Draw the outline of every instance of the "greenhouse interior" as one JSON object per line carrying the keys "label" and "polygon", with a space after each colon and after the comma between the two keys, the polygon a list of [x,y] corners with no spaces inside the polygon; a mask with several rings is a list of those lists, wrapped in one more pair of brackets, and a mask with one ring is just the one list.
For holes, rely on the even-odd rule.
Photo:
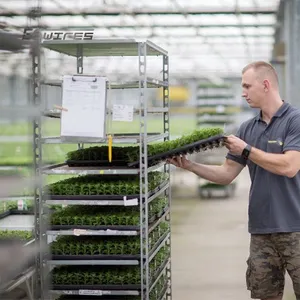
{"label": "greenhouse interior", "polygon": [[[290,157],[299,151],[297,127],[290,129],[290,119],[279,124],[278,118],[287,118],[277,99],[287,112],[300,109],[300,54],[300,0],[163,0],[159,1],[105,0],[72,1],[68,0],[0,0],[0,254],[0,300],[89,300],[193,300],[300,299],[296,286],[300,285],[286,273],[284,292],[259,294],[259,284],[249,283],[249,275],[255,282],[255,266],[249,269],[249,242],[254,232],[249,220],[253,193],[260,188],[255,209],[263,211],[275,209],[272,203],[266,208],[263,189],[270,189],[269,177],[290,187],[299,183],[297,169],[293,175],[263,161],[258,157]],[[282,142],[271,129],[266,139],[258,121],[269,127],[273,124],[286,138]],[[268,226],[271,214],[259,214],[259,225]],[[264,280],[274,282],[273,274],[266,273]],[[272,111],[269,122],[262,119]],[[290,219],[284,224],[293,224]]]}

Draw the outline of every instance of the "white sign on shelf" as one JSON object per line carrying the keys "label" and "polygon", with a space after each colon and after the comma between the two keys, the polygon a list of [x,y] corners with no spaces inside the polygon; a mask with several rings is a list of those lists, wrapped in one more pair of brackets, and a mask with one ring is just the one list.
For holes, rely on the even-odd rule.
{"label": "white sign on shelf", "polygon": [[101,139],[106,137],[106,130],[105,126],[106,120],[107,85],[107,78],[98,76],[70,75],[65,75],[63,78],[63,88],[61,114],[61,137],[65,139],[72,138],[81,141],[81,138],[97,138]]}
{"label": "white sign on shelf", "polygon": [[138,204],[138,199],[136,198],[131,199],[127,199],[127,196],[123,196],[124,206],[137,206]]}
{"label": "white sign on shelf", "polygon": [[132,122],[133,120],[133,106],[125,105],[113,105],[113,114],[112,119],[113,121],[117,121]]}

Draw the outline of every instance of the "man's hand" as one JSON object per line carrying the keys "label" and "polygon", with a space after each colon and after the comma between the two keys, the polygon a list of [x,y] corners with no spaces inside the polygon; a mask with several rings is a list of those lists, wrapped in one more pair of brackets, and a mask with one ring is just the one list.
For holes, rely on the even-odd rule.
{"label": "man's hand", "polygon": [[177,167],[184,168],[182,169],[190,170],[193,164],[193,162],[192,162],[185,157],[187,156],[180,156],[182,155],[174,157],[171,159],[167,159],[167,162],[172,164],[176,166]]}
{"label": "man's hand", "polygon": [[237,155],[241,155],[243,151],[247,144],[247,143],[242,140],[239,138],[233,135],[229,135],[229,136],[225,138],[225,142],[224,143],[225,147],[229,150],[231,154]]}

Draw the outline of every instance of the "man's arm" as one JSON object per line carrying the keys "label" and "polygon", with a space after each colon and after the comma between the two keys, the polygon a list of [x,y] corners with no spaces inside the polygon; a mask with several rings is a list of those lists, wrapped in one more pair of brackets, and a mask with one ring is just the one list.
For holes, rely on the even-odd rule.
{"label": "man's arm", "polygon": [[300,169],[300,152],[291,150],[287,151],[283,154],[268,153],[253,147],[252,148],[249,157],[251,161],[270,172],[279,175],[286,176],[290,178],[294,177]]}
{"label": "man's arm", "polygon": [[[296,115],[291,121],[288,128],[288,133],[285,139],[283,149],[283,153],[278,154],[276,153],[268,153],[254,147],[252,147],[250,154],[248,159],[249,159],[259,166],[277,175],[286,176],[290,178],[294,177],[300,170],[300,115]],[[225,145],[232,155],[241,156],[243,151],[247,144],[247,143],[238,137],[233,135],[229,135],[225,141]]]}
{"label": "man's arm", "polygon": [[244,166],[230,159],[226,159],[223,165],[218,166],[214,165],[207,165],[196,163],[186,159],[185,157],[176,157],[168,161],[176,166],[187,170],[192,172],[200,177],[215,183],[225,185],[229,184],[237,177],[244,167]]}

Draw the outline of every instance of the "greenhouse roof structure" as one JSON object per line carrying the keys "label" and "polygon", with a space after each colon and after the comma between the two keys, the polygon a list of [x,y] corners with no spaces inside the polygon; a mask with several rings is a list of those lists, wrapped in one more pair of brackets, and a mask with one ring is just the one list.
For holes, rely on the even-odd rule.
{"label": "greenhouse roof structure", "polygon": [[[22,37],[25,28],[37,22],[34,15],[41,13],[39,20],[39,27],[46,31],[55,30],[93,30],[95,38],[130,38],[140,41],[149,40],[168,51],[170,62],[170,77],[179,78],[210,78],[235,77],[240,76],[241,70],[247,63],[256,60],[262,60],[271,61],[277,29],[280,25],[279,10],[280,0],[267,0],[263,1],[251,0],[155,0],[151,1],[117,0],[88,0],[82,1],[60,0],[41,0],[37,1],[13,0],[0,3],[0,31],[13,34],[18,38]],[[132,58],[128,57],[118,58],[106,57],[87,60],[89,70],[117,76],[122,76],[127,74],[133,63]],[[1,73],[8,74],[15,72],[19,74],[27,74],[29,65],[25,59],[28,54],[26,50],[11,54],[4,50],[0,55],[2,67]],[[45,68],[48,76],[53,77],[62,67],[62,62],[68,62],[69,58],[52,51],[46,51],[42,54],[48,58]],[[74,72],[73,64],[65,63],[63,72]],[[155,63],[150,65],[158,70],[162,66]]]}

